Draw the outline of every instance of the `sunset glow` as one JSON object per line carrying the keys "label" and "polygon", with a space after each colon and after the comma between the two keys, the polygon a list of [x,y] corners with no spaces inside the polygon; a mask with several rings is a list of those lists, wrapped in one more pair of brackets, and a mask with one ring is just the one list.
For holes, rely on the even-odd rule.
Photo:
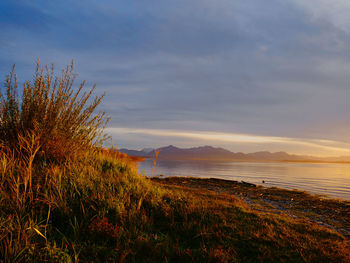
{"label": "sunset glow", "polygon": [[[294,153],[301,154],[309,154],[311,153],[316,156],[324,156],[322,157],[345,155],[350,154],[350,145],[340,142],[328,140],[308,139],[303,139],[283,137],[262,136],[249,134],[227,133],[214,132],[192,131],[165,130],[155,129],[116,128],[108,128],[107,131],[111,134],[115,134],[117,138],[120,135],[126,135],[128,134],[137,137],[137,135],[147,135],[155,138],[160,137],[166,137],[179,139],[180,138],[187,138],[213,144],[227,143],[226,148],[231,149],[235,149],[235,143],[243,144],[268,145],[273,144],[277,145],[282,149],[288,149],[292,146],[298,145],[298,149]],[[157,144],[156,138],[153,143]],[[287,151],[292,153],[294,151]]]}

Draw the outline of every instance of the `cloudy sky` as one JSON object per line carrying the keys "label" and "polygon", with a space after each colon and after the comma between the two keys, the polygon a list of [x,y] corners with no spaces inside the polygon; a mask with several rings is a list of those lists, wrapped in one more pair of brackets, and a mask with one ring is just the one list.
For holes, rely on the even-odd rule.
{"label": "cloudy sky", "polygon": [[140,148],[172,144],[183,147],[206,145],[220,146],[235,151],[249,152],[263,150],[320,155],[350,155],[350,1],[346,0],[215,0],[193,0],[77,1],[13,1],[1,0],[0,5],[0,72],[3,80],[14,62],[20,81],[30,79],[33,73],[35,60],[40,57],[42,64],[54,62],[58,70],[74,60],[79,81],[87,80],[87,88],[96,83],[98,93],[107,92],[101,109],[107,112],[112,117],[108,130],[118,147]]}

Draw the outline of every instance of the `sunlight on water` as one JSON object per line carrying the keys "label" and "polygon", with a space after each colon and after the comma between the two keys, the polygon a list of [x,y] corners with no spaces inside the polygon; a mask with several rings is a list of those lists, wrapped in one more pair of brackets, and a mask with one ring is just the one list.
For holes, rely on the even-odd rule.
{"label": "sunlight on water", "polygon": [[[159,160],[157,169],[154,175],[175,176],[186,176],[207,178],[212,177],[231,180],[243,181],[268,186],[274,186],[283,188],[305,190],[317,194],[327,195],[331,197],[350,199],[350,164],[298,163],[277,163],[241,162],[215,162]],[[151,176],[151,166],[152,162],[149,159],[144,162],[139,164],[139,171],[147,176]],[[264,179],[265,183],[261,183]]]}

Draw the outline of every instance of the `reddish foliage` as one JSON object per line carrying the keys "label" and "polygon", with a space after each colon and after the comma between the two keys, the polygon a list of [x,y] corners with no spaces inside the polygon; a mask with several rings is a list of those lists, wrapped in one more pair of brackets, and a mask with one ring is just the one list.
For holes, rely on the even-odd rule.
{"label": "reddish foliage", "polygon": [[119,227],[108,222],[108,217],[107,219],[104,215],[102,218],[97,217],[91,220],[89,227],[90,230],[98,234],[105,235],[115,238],[118,236],[119,228]]}

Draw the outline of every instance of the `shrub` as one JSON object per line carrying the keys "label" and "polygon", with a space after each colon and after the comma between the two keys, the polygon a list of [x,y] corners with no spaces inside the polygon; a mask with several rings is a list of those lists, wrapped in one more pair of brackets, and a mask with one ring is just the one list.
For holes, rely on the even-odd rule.
{"label": "shrub", "polygon": [[97,96],[91,101],[91,96],[95,89],[95,85],[89,91],[83,91],[85,82],[84,80],[76,90],[73,86],[76,76],[73,72],[73,63],[65,68],[59,76],[54,76],[54,66],[41,68],[38,60],[34,77],[32,82],[26,81],[23,88],[21,99],[18,93],[17,77],[15,73],[14,68],[6,78],[3,92],[0,88],[0,146],[9,149],[18,149],[19,142],[20,138],[35,137],[40,147],[38,154],[45,155],[46,158],[53,159],[65,159],[74,157],[79,154],[85,152],[94,145],[100,145],[105,138],[103,135],[103,129],[109,120],[106,116],[104,112],[95,114],[95,110],[100,103],[104,95]]}

